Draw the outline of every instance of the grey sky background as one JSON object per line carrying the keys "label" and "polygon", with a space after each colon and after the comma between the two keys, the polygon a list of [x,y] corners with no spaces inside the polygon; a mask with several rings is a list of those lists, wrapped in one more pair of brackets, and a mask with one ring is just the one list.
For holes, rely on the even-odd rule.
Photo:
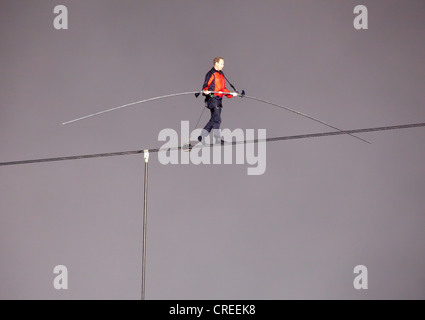
{"label": "grey sky background", "polygon": [[[425,2],[420,0],[398,1],[391,0],[213,1],[145,1],[127,0],[49,1],[0,0],[0,162],[161,147],[157,134],[166,127],[180,131],[180,121],[189,120],[192,129],[204,107],[201,99],[184,96],[144,104],[63,126],[65,121],[127,103],[166,94],[199,90],[215,56],[225,57],[225,74],[232,83],[249,94],[301,111],[344,129],[352,129],[425,122]],[[247,176],[247,165],[160,165],[156,154],[150,155],[149,170],[146,299],[425,299],[425,157],[424,146],[425,129],[417,128],[362,134],[372,145],[344,136],[268,143],[267,148],[267,169],[263,176]],[[0,167],[0,299],[140,299],[144,160],[142,155]],[[327,127],[284,110],[250,100],[237,98],[224,100],[222,128],[265,129],[270,137],[329,131]],[[56,30],[53,26],[55,5],[67,5],[69,30]],[[55,265],[67,265],[69,290],[56,290],[53,285]],[[355,30],[353,8],[360,4],[367,6],[369,30]],[[368,267],[368,290],[356,290],[353,286],[355,265]],[[209,119],[205,111],[200,126]]]}

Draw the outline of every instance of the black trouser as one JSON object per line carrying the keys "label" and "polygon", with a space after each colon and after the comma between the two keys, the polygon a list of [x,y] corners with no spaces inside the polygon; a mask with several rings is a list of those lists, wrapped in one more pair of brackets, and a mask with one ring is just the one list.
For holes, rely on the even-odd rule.
{"label": "black trouser", "polygon": [[221,122],[222,100],[223,99],[219,98],[213,97],[214,98],[210,98],[207,102],[207,106],[210,110],[211,114],[211,117],[208,123],[205,125],[204,130],[205,130],[209,133],[213,130],[214,135],[216,138],[220,138],[220,134],[219,131]]}

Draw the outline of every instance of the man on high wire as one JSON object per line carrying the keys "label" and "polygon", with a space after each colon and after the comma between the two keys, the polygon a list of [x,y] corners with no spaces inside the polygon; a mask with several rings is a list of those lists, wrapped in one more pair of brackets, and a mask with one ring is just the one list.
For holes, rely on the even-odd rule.
{"label": "man on high wire", "polygon": [[224,59],[221,57],[217,57],[213,59],[213,68],[206,74],[204,83],[202,88],[203,94],[205,97],[206,107],[211,111],[211,117],[209,121],[203,129],[201,135],[197,138],[201,143],[205,144],[205,138],[213,129],[213,135],[217,144],[223,144],[224,142],[221,137],[220,130],[221,119],[222,103],[223,94],[218,92],[225,92],[227,98],[231,98],[237,96],[237,92],[231,92],[226,88],[225,79],[226,79],[222,71],[224,64]]}

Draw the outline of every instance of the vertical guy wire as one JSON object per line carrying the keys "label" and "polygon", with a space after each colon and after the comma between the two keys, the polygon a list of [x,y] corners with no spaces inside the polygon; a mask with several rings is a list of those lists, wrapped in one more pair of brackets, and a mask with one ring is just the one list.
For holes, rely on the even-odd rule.
{"label": "vertical guy wire", "polygon": [[144,200],[143,223],[143,238],[142,261],[142,286],[141,299],[145,301],[145,286],[146,264],[146,251],[147,219],[147,199],[148,177],[148,166],[149,154],[149,150],[144,150],[145,167],[144,186]]}

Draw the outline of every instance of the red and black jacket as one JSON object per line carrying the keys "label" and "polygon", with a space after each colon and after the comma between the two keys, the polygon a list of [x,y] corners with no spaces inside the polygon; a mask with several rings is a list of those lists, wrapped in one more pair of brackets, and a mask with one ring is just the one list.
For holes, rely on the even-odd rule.
{"label": "red and black jacket", "polygon": [[[205,80],[203,86],[203,90],[206,91],[219,91],[229,93],[231,92],[225,87],[225,79],[224,75],[222,71],[218,71],[214,68],[212,68],[206,75]],[[223,94],[214,93],[214,96],[221,98],[223,97]],[[231,98],[234,97],[230,94],[226,95],[227,98]]]}

